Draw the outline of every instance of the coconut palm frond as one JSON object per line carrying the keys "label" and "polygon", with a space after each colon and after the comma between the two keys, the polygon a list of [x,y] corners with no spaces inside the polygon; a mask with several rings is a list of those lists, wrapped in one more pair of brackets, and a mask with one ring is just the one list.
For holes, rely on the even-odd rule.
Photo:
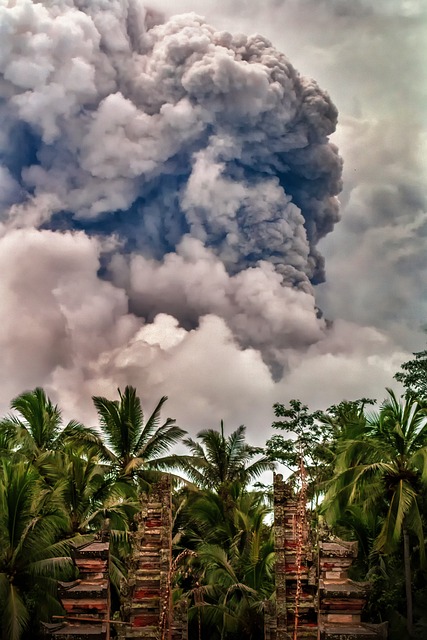
{"label": "coconut palm frond", "polygon": [[[160,417],[161,411],[163,406],[168,399],[168,396],[162,396],[158,402],[155,408],[146,423],[136,443],[135,450],[141,450],[146,442],[150,440],[159,427]],[[168,418],[165,424],[168,427],[176,421]]]}
{"label": "coconut palm frond", "polygon": [[141,470],[145,469],[163,453],[167,453],[172,445],[180,441],[185,431],[175,425],[175,420],[168,418],[164,424],[159,426],[161,409],[168,398],[165,396],[161,398],[145,426],[141,402],[134,387],[127,386],[123,392],[119,391],[119,400],[111,401],[103,397],[94,396],[93,401],[97,410],[102,434],[106,440],[107,446],[103,454],[104,459],[110,459],[119,475],[134,478]]}
{"label": "coconut palm frond", "polygon": [[28,625],[29,621],[29,613],[21,596],[18,589],[14,584],[10,584],[3,602],[3,612],[1,628],[5,638],[9,640],[20,640],[22,634]]}
{"label": "coconut palm frond", "polygon": [[28,564],[27,569],[28,572],[34,579],[42,576],[46,577],[47,576],[54,579],[64,579],[71,576],[74,566],[71,557],[53,557],[36,560]]}
{"label": "coconut palm frond", "polygon": [[425,536],[422,517],[416,500],[412,500],[410,507],[406,515],[406,524],[408,529],[415,534],[418,540],[419,548],[420,562],[421,568],[426,568]]}
{"label": "coconut palm frond", "polygon": [[400,479],[394,492],[392,497],[387,515],[382,529],[376,541],[376,548],[380,551],[388,553],[392,552],[401,538],[404,519],[410,509],[416,494],[409,484]]}
{"label": "coconut palm frond", "polygon": [[140,456],[147,461],[155,460],[160,455],[168,451],[171,446],[182,440],[183,435],[187,432],[175,425],[173,420],[169,420],[163,425],[157,428],[155,432],[151,436],[142,446],[141,448],[135,450],[135,455]]}

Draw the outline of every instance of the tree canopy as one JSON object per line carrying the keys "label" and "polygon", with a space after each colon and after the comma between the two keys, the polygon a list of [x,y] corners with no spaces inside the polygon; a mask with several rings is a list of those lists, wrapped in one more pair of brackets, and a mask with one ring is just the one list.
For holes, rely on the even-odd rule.
{"label": "tree canopy", "polygon": [[243,424],[226,435],[222,420],[218,429],[203,428],[193,438],[171,418],[161,419],[168,396],[154,402],[154,409],[146,419],[135,387],[126,386],[115,399],[93,396],[99,423],[90,429],[76,420],[63,424],[62,413],[41,388],[24,392],[12,400],[10,413],[0,420],[0,640],[31,640],[39,637],[39,622],[62,611],[56,593],[57,580],[71,577],[73,569],[69,550],[72,541],[92,540],[95,533],[108,528],[113,558],[110,571],[115,607],[119,601],[118,588],[126,575],[134,517],[152,481],[162,473],[176,470],[184,476],[173,489],[173,543],[174,569],[171,584],[175,600],[185,599],[190,609],[189,640],[254,640],[263,637],[263,612],[267,601],[274,598],[274,544],[269,490],[258,490],[255,481],[278,461],[288,468],[288,488],[296,496],[307,495],[314,540],[328,528],[328,535],[359,541],[359,554],[354,577],[372,582],[365,615],[372,621],[390,620],[390,640],[424,637],[427,620],[424,602],[427,595],[427,568],[425,548],[427,525],[427,416],[426,375],[427,351],[422,351],[405,364],[396,376],[406,391],[400,398],[391,388],[376,410],[374,399],[344,400],[324,411],[314,411],[298,399],[274,404],[272,426],[277,432],[261,447],[250,444]]}

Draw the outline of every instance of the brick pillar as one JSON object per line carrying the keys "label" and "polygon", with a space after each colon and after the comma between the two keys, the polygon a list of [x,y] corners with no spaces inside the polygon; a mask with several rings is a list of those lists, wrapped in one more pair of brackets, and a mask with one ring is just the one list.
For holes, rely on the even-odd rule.
{"label": "brick pillar", "polygon": [[377,640],[387,638],[387,623],[378,625],[365,623],[361,621],[362,610],[365,604],[367,584],[353,581],[348,576],[348,572],[354,560],[357,556],[357,542],[349,542],[334,538],[333,540],[320,542],[319,547],[319,567],[320,571],[319,588],[319,627],[321,640],[346,640],[350,638],[356,640]]}
{"label": "brick pillar", "polygon": [[[277,628],[275,640],[303,640],[316,640],[318,635],[317,622],[316,595],[316,579],[309,533],[309,529],[304,506],[299,505],[299,498],[283,480],[282,476],[278,474],[274,476],[274,513],[276,588],[276,616]],[[295,637],[295,616],[298,608],[298,615],[297,633]],[[298,580],[302,591],[297,595]]]}
{"label": "brick pillar", "polygon": [[283,477],[279,474],[274,474],[273,484],[274,488],[274,534],[275,558],[276,615],[275,636],[273,635],[272,640],[286,640],[287,636],[286,584],[285,563],[285,508],[287,500],[287,492]]}
{"label": "brick pillar", "polygon": [[109,541],[96,540],[73,548],[72,556],[75,564],[79,571],[78,578],[73,582],[58,582],[60,600],[66,614],[64,620],[56,623],[43,625],[45,633],[52,640],[77,640],[89,637],[95,640],[110,640],[110,600],[109,577]]}
{"label": "brick pillar", "polygon": [[122,590],[123,599],[122,608],[123,617],[129,624],[118,628],[119,636],[124,639],[137,638],[148,640],[171,640],[172,621],[171,582],[172,540],[171,489],[169,476],[164,475],[158,483],[154,485],[149,495],[141,497],[141,511],[136,515],[137,529],[132,535],[132,557],[129,562],[128,579]]}

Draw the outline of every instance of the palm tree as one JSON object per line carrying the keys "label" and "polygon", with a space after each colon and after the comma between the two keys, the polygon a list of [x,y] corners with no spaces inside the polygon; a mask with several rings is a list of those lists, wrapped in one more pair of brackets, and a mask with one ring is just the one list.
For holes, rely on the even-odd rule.
{"label": "palm tree", "polygon": [[14,449],[20,451],[29,459],[36,461],[42,453],[61,449],[66,443],[77,442],[89,444],[97,443],[99,439],[94,431],[85,427],[77,421],[72,420],[63,428],[62,423],[62,414],[57,405],[53,405],[43,389],[39,387],[32,391],[24,392],[11,401],[11,407],[18,415],[12,414],[0,421],[0,441],[6,437]]}
{"label": "palm tree", "polygon": [[110,466],[101,462],[98,455],[98,447],[89,448],[68,446],[63,450],[46,455],[38,467],[51,486],[52,495],[56,495],[64,510],[65,520],[63,538],[77,545],[93,539],[94,534],[102,530],[108,530],[110,542],[110,560],[109,571],[111,581],[118,593],[125,572],[124,561],[130,551],[129,531],[134,517],[140,507],[133,485],[111,472]]}
{"label": "palm tree", "polygon": [[97,410],[102,433],[107,445],[104,449],[104,455],[112,462],[113,466],[120,475],[130,477],[137,475],[140,470],[161,470],[168,469],[176,462],[177,456],[163,456],[173,444],[178,443],[186,432],[175,424],[175,420],[170,418],[160,425],[160,411],[168,397],[163,396],[144,426],[144,417],[140,399],[136,394],[136,388],[127,385],[123,393],[118,388],[119,400],[109,400],[104,397],[94,396],[93,401]]}
{"label": "palm tree", "polygon": [[336,476],[332,482],[325,499],[324,509],[330,520],[336,521],[349,505],[362,503],[367,511],[371,509],[384,514],[382,527],[375,541],[375,550],[388,554],[392,553],[403,538],[408,632],[412,632],[412,601],[409,536],[414,533],[419,543],[421,563],[425,561],[423,525],[419,507],[421,497],[427,485],[427,409],[410,393],[406,395],[403,402],[399,402],[392,390],[387,389],[388,397],[383,403],[379,412],[347,426],[345,438],[341,444],[336,467]]}
{"label": "palm tree", "polygon": [[201,442],[188,438],[183,441],[189,448],[192,455],[187,457],[182,466],[183,471],[199,488],[208,489],[219,492],[227,492],[232,484],[236,482],[241,485],[246,486],[264,472],[272,469],[272,464],[264,455],[254,461],[254,458],[262,453],[262,449],[247,444],[245,440],[245,426],[241,425],[225,439],[222,419],[220,432],[212,429],[202,430],[196,436]]}
{"label": "palm tree", "polygon": [[226,500],[216,492],[208,490],[195,491],[183,488],[179,497],[178,509],[174,519],[174,536],[175,546],[178,551],[185,549],[195,550],[201,543],[218,544],[227,548],[231,540],[244,540],[248,527],[252,525],[252,520],[257,519],[256,514],[260,514],[263,519],[270,509],[265,503],[265,495],[260,492],[247,492],[242,485],[235,483],[230,487],[230,501]]}
{"label": "palm tree", "polygon": [[137,499],[129,484],[118,479],[111,472],[109,465],[102,463],[99,458],[97,446],[89,448],[81,446],[67,446],[61,451],[49,452],[40,456],[38,468],[62,503],[67,520],[64,532],[67,537],[82,536],[95,533],[105,526],[105,521],[109,522],[109,529],[125,531],[138,509]]}
{"label": "palm tree", "polygon": [[261,638],[263,623],[263,602],[272,595],[274,587],[273,582],[274,548],[271,527],[264,522],[269,509],[263,502],[263,495],[253,492],[245,492],[242,487],[235,491],[233,507],[230,511],[215,492],[204,491],[189,505],[188,514],[189,524],[187,534],[189,543],[195,552],[188,558],[186,576],[193,575],[193,581],[188,593],[194,604],[190,612],[191,617],[199,620],[204,636],[212,638]]}
{"label": "palm tree", "polygon": [[58,540],[65,523],[63,512],[59,504],[55,504],[50,492],[44,489],[44,483],[37,470],[26,462],[11,462],[3,460],[0,469],[0,613],[2,636],[3,640],[18,640],[33,618],[38,616],[47,618],[49,611],[60,612],[61,608],[55,597],[56,589],[56,579],[68,577],[72,570],[72,565],[67,544]]}

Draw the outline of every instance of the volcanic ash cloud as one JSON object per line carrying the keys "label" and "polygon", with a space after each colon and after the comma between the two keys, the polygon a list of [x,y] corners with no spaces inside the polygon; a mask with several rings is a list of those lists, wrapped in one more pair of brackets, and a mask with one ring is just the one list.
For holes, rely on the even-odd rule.
{"label": "volcanic ash cloud", "polygon": [[[324,264],[316,245],[338,221],[337,195],[341,187],[341,159],[327,137],[334,131],[338,114],[328,95],[312,81],[300,76],[285,57],[263,37],[218,32],[195,13],[164,19],[135,0],[37,2],[19,0],[0,6],[1,139],[0,195],[2,246],[15,277],[10,278],[10,290],[24,279],[31,295],[24,309],[37,321],[43,317],[43,346],[65,353],[44,361],[43,376],[51,382],[68,370],[84,382],[107,372],[113,381],[118,352],[128,353],[140,328],[147,328],[159,313],[173,317],[170,332],[197,332],[202,316],[219,317],[236,349],[253,349],[269,364],[285,363],[287,350],[304,349],[324,338],[326,328],[316,309],[312,285],[324,280]],[[74,279],[87,273],[80,285],[80,315],[90,312],[88,306],[95,279],[99,281],[96,300],[105,293],[105,322],[74,322],[79,301]],[[11,335],[7,345],[18,344],[22,307],[16,295],[5,295]],[[9,250],[18,237],[20,250],[30,250],[37,269],[22,269]],[[49,345],[49,316],[59,329],[60,341]],[[97,334],[89,351],[80,351],[90,340],[91,329]],[[38,300],[48,300],[51,311],[41,310]],[[105,344],[114,349],[114,358],[104,354]],[[65,303],[69,290],[75,308]],[[61,275],[47,277],[50,267]],[[121,320],[127,331],[116,330]],[[198,362],[204,359],[199,346]],[[63,245],[68,253],[61,259]],[[79,333],[85,326],[85,340]]]}

